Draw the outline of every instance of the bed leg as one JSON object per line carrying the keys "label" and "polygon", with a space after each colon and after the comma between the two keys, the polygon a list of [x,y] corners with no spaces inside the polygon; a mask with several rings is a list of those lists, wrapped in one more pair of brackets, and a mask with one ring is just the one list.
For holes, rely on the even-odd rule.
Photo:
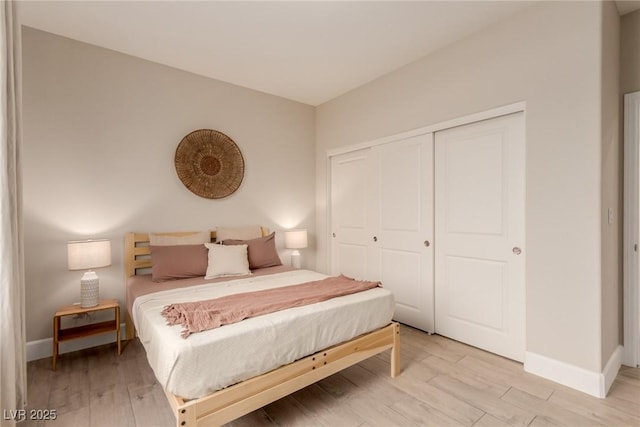
{"label": "bed leg", "polygon": [[178,409],[176,416],[176,427],[197,427],[196,409],[195,405],[188,405],[188,406]]}
{"label": "bed leg", "polygon": [[165,394],[171,407],[173,410],[176,421],[176,427],[197,427],[197,414],[195,401],[186,402],[181,398],[170,393],[165,390]]}
{"label": "bed leg", "polygon": [[135,329],[133,321],[128,311],[129,310],[125,310],[125,324],[126,340],[130,340],[134,338],[135,338]]}
{"label": "bed leg", "polygon": [[391,377],[394,378],[399,375],[401,370],[400,365],[400,327],[398,323],[394,323],[393,332],[393,346],[391,350]]}

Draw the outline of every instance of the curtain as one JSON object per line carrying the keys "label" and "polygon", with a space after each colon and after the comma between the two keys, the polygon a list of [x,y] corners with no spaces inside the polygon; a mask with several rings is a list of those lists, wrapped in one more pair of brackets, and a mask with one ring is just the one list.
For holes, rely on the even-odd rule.
{"label": "curtain", "polygon": [[[20,27],[17,18],[15,1],[0,1],[0,82],[1,86],[0,115],[0,384],[0,414],[13,410],[24,409],[26,405],[26,370],[25,297],[22,224],[22,201],[20,163],[21,121],[20,84],[20,59],[21,55],[20,36]],[[3,426],[16,424],[10,417],[0,416],[0,422]]]}

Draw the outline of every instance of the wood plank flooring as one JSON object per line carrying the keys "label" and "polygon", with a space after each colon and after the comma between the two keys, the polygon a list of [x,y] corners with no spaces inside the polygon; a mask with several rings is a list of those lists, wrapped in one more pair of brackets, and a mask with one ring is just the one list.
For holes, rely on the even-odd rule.
{"label": "wood plank flooring", "polygon": [[[523,426],[640,426],[640,369],[622,367],[606,399],[598,399],[524,372],[520,364],[437,335],[430,335],[403,325],[401,331],[402,374],[393,380],[389,376],[389,353],[385,352],[251,413],[229,424],[234,427],[257,426]],[[133,340],[126,345],[121,356],[116,355],[115,344],[63,355],[58,361],[58,371],[51,371],[51,358],[30,362],[28,366],[28,393],[30,409],[56,409],[58,417],[55,421],[26,421],[20,426],[109,426],[153,427],[174,426],[175,422],[163,392],[147,362],[144,350],[138,340]]]}

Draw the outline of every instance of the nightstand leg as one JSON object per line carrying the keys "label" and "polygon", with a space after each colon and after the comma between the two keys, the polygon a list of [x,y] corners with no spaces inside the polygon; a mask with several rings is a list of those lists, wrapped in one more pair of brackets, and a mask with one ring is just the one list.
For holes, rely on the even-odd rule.
{"label": "nightstand leg", "polygon": [[120,328],[120,308],[118,305],[115,309],[116,325],[116,337],[117,343],[118,355],[122,354],[121,353],[121,349]]}
{"label": "nightstand leg", "polygon": [[52,370],[55,371],[56,369],[57,360],[59,349],[59,338],[60,320],[60,316],[54,316],[53,325],[53,338],[52,361]]}

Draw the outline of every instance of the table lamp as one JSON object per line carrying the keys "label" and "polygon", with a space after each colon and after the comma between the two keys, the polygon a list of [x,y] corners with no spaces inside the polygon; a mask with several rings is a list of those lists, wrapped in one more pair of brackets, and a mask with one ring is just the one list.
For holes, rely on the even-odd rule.
{"label": "table lamp", "polygon": [[307,247],[307,229],[293,229],[285,232],[285,248],[294,250],[291,254],[291,263],[292,267],[296,268],[300,268],[301,264],[301,257],[300,253],[297,249],[302,249]]}
{"label": "table lamp", "polygon": [[86,270],[80,281],[81,287],[81,297],[80,306],[84,308],[97,306],[99,302],[99,280],[98,276],[92,269],[103,267],[111,265],[111,241],[106,239],[94,240],[70,241],[67,246],[68,252],[68,270]]}

